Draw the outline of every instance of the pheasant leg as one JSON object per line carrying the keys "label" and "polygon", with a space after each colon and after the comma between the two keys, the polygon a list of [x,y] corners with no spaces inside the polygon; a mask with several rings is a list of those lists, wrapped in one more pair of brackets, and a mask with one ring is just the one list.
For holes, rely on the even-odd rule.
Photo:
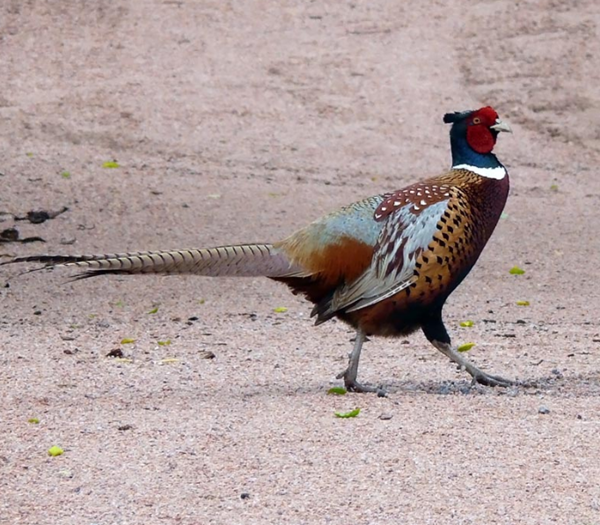
{"label": "pheasant leg", "polygon": [[432,344],[441,352],[460,367],[461,370],[466,370],[472,377],[473,384],[477,383],[488,386],[498,386],[507,387],[515,384],[514,381],[505,379],[501,377],[488,374],[477,367],[463,356],[448,343],[432,340]]}
{"label": "pheasant leg", "polygon": [[343,378],[346,389],[349,391],[360,393],[376,393],[380,396],[385,396],[385,392],[382,388],[367,386],[357,382],[357,378],[358,368],[362,346],[366,339],[365,333],[358,329],[357,332],[354,347],[352,351],[349,355],[348,367],[341,373],[336,376],[339,379]]}

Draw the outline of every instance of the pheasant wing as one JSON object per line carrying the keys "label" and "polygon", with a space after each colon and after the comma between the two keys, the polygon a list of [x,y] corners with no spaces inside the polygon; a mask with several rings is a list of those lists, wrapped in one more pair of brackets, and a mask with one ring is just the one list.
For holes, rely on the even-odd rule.
{"label": "pheasant wing", "polygon": [[422,198],[422,187],[412,190],[408,188],[392,195],[383,201],[375,213],[375,220],[385,221],[377,242],[371,264],[356,280],[337,289],[331,297],[314,308],[313,315],[318,315],[318,322],[322,322],[334,316],[336,312],[343,311],[349,312],[361,309],[377,303],[396,294],[416,282],[418,278],[417,264],[423,265],[421,256],[433,249],[432,244],[436,239],[436,233],[445,228],[441,218],[452,215],[451,211],[458,205],[459,196],[456,188],[441,187],[443,191],[427,194],[428,200]]}

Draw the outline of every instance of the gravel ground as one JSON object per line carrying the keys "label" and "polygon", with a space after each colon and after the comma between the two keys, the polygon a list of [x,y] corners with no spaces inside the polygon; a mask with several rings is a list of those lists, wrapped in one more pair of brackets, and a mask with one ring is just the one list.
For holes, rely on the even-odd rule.
{"label": "gravel ground", "polygon": [[[309,319],[310,305],[269,280],[178,277],[101,278],[71,284],[68,270],[21,275],[23,268],[0,268],[0,523],[101,525],[152,524],[599,524],[600,348],[599,224],[600,99],[599,4],[592,0],[444,2],[285,2],[4,0],[0,6],[0,231],[16,226],[22,238],[41,237],[46,243],[0,243],[0,257],[41,253],[99,253],[147,249],[202,247],[233,242],[277,240],[335,207],[442,172],[449,164],[448,127],[441,122],[442,113],[492,104],[515,131],[501,138],[496,152],[511,172],[512,189],[505,214],[476,268],[446,304],[446,321],[457,342],[476,342],[470,358],[491,373],[528,380],[533,386],[505,389],[475,388],[418,334],[406,340],[375,339],[366,346],[359,378],[388,387],[389,398],[366,395],[328,396],[350,348],[351,330],[335,321],[314,329]],[[32,210],[62,210],[69,210],[40,224],[15,219]],[[361,408],[358,418],[341,420],[333,412]],[[65,449],[60,457],[46,455],[53,444]],[[508,274],[515,264],[526,270],[524,275]],[[106,161],[117,161],[118,169],[102,168]],[[458,326],[469,318],[472,329]]]}

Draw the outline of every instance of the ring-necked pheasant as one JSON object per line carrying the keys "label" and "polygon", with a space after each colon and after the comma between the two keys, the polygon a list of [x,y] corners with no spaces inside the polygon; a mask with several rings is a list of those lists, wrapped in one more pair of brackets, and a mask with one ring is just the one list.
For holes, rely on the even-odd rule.
{"label": "ring-necked pheasant", "polygon": [[302,294],[316,305],[312,311],[318,325],[336,316],[358,330],[347,368],[341,375],[348,390],[360,392],[382,391],[356,382],[361,349],[367,335],[402,336],[421,328],[429,341],[440,351],[472,376],[473,381],[492,386],[507,386],[513,382],[483,372],[463,357],[452,345],[442,319],[442,309],[447,298],[471,270],[496,226],[506,201],[509,188],[508,172],[492,152],[499,132],[511,130],[490,106],[478,110],[451,113],[444,115],[444,122],[453,124],[450,131],[452,168],[442,175],[424,180],[392,193],[374,196],[352,204],[319,219],[283,240],[272,244],[248,244],[201,249],[102,255],[20,257],[8,262],[38,262],[50,266],[75,266],[86,270],[79,278],[110,274],[162,273],[213,276],[265,276],[288,285],[294,293]]}

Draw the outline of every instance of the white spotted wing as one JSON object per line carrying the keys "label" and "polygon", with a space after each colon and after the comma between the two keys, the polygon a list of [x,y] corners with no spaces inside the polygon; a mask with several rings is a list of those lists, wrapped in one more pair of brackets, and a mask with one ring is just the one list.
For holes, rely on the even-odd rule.
{"label": "white spotted wing", "polygon": [[[350,312],[375,304],[398,293],[415,282],[415,264],[420,254],[427,249],[438,229],[438,224],[450,201],[450,196],[429,204],[417,196],[417,202],[403,202],[388,212],[384,203],[378,208],[379,216],[375,215],[376,220],[385,216],[385,222],[377,242],[371,264],[357,280],[340,288],[335,292],[327,309],[329,313],[342,310]],[[393,206],[397,201],[393,197],[387,201]]]}

